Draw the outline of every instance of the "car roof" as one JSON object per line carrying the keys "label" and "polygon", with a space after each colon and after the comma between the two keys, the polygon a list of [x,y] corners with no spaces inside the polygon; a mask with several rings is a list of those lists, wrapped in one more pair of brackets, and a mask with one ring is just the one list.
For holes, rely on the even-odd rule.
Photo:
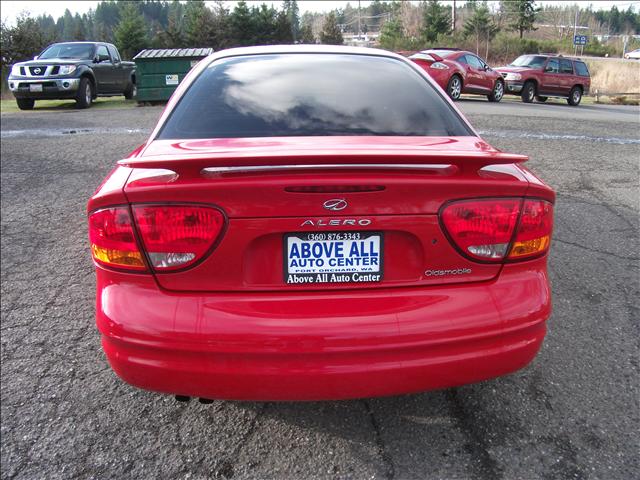
{"label": "car roof", "polygon": [[406,60],[403,56],[386,50],[363,47],[340,46],[328,45],[316,45],[302,44],[300,45],[273,45],[244,47],[232,48],[215,52],[207,58],[213,59],[233,56],[256,55],[280,54],[295,53],[315,53],[338,54],[370,55]]}

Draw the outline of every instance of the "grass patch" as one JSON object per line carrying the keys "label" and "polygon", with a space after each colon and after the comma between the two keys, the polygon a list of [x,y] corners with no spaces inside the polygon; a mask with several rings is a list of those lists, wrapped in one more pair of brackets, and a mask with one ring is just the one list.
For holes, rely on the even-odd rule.
{"label": "grass patch", "polygon": [[[95,100],[90,109],[130,108],[135,107],[138,103],[134,100],[127,100],[119,96],[117,97],[106,97]],[[62,111],[75,109],[75,101],[71,100],[37,100],[33,111]],[[0,101],[0,109],[1,113],[18,112],[28,113],[28,111],[21,111],[17,106],[15,99],[4,99]]]}
{"label": "grass patch", "polygon": [[589,68],[591,75],[591,83],[590,94],[594,96],[597,89],[600,95],[603,95],[616,97],[620,94],[635,94],[640,95],[640,62],[620,59],[608,59],[584,58]]}

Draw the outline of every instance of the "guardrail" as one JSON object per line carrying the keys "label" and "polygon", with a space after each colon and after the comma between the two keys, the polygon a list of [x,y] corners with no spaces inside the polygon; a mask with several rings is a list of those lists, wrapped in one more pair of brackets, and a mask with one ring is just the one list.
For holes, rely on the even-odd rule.
{"label": "guardrail", "polygon": [[600,91],[596,88],[593,92],[593,96],[595,97],[595,102],[598,102],[600,96],[614,97],[629,96],[640,96],[640,92],[608,92],[604,91],[604,92]]}

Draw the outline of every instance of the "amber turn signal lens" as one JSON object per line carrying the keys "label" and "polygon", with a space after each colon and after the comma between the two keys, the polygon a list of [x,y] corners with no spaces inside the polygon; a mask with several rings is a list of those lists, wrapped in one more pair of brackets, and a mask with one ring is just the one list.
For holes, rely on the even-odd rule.
{"label": "amber turn signal lens", "polygon": [[543,252],[548,249],[550,241],[550,237],[547,235],[540,238],[524,241],[516,241],[513,246],[509,258],[516,258],[524,256],[535,255]]}
{"label": "amber turn signal lens", "polygon": [[140,267],[144,268],[144,263],[142,259],[142,255],[138,252],[126,251],[109,249],[100,247],[94,244],[91,245],[93,255],[95,259],[106,264],[134,267]]}

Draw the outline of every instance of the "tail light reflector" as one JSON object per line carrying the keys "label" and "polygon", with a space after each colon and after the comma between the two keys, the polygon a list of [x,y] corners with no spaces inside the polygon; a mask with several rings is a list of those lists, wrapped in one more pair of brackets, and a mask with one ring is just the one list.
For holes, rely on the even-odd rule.
{"label": "tail light reflector", "polygon": [[495,262],[500,262],[506,258],[518,260],[529,258],[545,253],[549,248],[552,225],[552,204],[543,200],[533,199],[507,198],[499,199],[464,200],[451,203],[441,211],[441,220],[445,229],[452,241],[466,256],[476,260]]}
{"label": "tail light reflector", "polygon": [[93,258],[98,264],[129,270],[142,271],[146,269],[142,254],[137,246],[128,207],[114,207],[94,211],[89,218],[89,236]]}
{"label": "tail light reflector", "polygon": [[212,207],[197,205],[139,205],[133,207],[135,221],[148,257],[155,271],[170,271],[185,268],[201,260],[210,250],[221,234],[224,224],[224,216],[220,211]]}

